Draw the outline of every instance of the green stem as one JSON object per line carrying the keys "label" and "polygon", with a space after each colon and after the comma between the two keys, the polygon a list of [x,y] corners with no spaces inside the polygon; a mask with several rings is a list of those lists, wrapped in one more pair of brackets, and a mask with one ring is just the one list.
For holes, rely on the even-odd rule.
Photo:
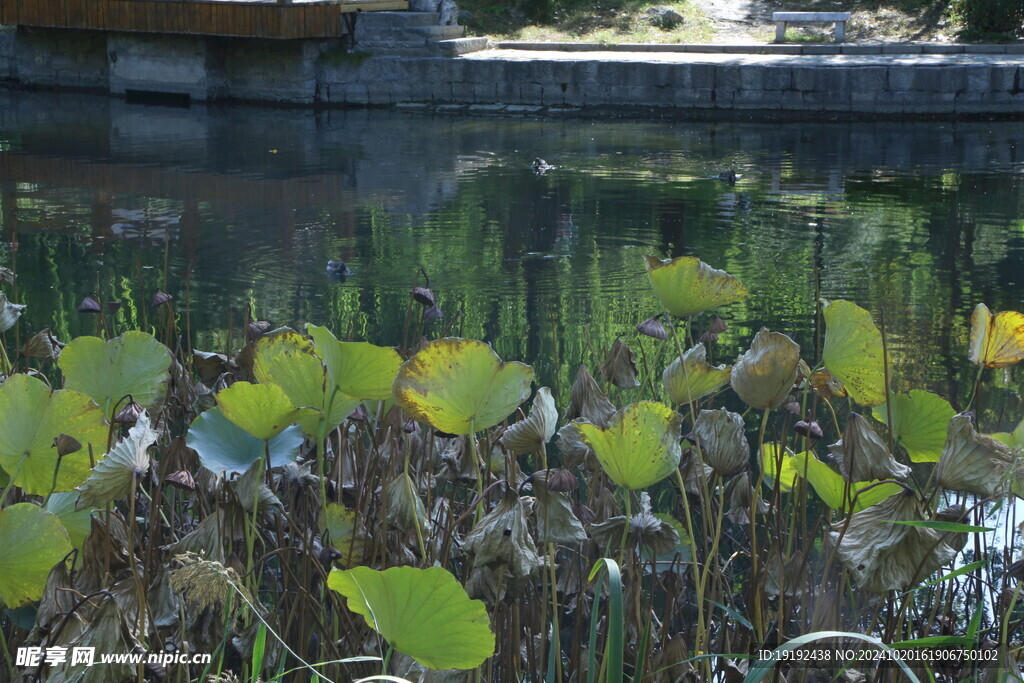
{"label": "green stem", "polygon": [[394,650],[393,646],[389,644],[385,655],[383,659],[382,666],[382,675],[387,675],[388,670],[390,661]]}
{"label": "green stem", "polygon": [[486,463],[482,463],[478,453],[478,446],[476,442],[475,431],[475,420],[470,420],[470,431],[468,435],[471,453],[475,467],[479,468],[483,464],[482,470],[480,468],[476,483],[477,501],[477,505],[475,511],[474,521],[478,523],[483,516],[484,508],[484,491],[483,480],[489,470]]}
{"label": "green stem", "polygon": [[11,655],[12,654],[7,642],[3,629],[2,617],[0,619],[0,649],[4,654],[4,660],[7,665],[12,681],[16,680],[18,676],[17,670]]}
{"label": "green stem", "polygon": [[[623,532],[621,537],[619,557],[624,567],[627,558],[625,557],[626,545],[629,531],[631,514],[631,495],[629,489],[623,489],[624,494],[625,518]],[[629,554],[632,556],[632,547]]]}
{"label": "green stem", "polygon": [[23,466],[27,460],[28,455],[24,455],[19,461],[17,466],[11,475],[7,485],[0,494],[0,509],[2,509],[6,500],[7,496],[19,474]]}

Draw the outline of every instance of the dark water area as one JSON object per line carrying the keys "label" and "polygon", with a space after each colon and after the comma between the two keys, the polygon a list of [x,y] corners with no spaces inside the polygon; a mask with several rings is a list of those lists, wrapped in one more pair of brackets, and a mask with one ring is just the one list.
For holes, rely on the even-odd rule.
{"label": "dark water area", "polygon": [[[257,317],[278,325],[326,324],[341,336],[395,345],[402,341],[410,288],[422,266],[447,317],[428,326],[430,336],[453,324],[452,334],[489,340],[502,357],[534,363],[543,382],[564,388],[579,363],[620,334],[633,345],[635,324],[658,311],[644,272],[643,254],[695,256],[740,278],[752,292],[749,300],[720,310],[731,326],[712,350],[716,360],[731,361],[762,325],[792,334],[813,366],[822,337],[815,314],[818,297],[852,299],[884,322],[897,389],[925,388],[961,401],[975,378],[965,359],[970,312],[979,301],[996,310],[1024,308],[1024,125],[1004,122],[716,123],[459,118],[373,110],[345,111],[147,106],[92,96],[0,92],[0,262],[19,274],[13,299],[29,306],[15,332],[20,339],[48,325],[60,339],[95,332],[97,319],[75,312],[85,295],[125,304],[111,322],[114,330],[158,324],[149,299],[159,287],[173,295],[180,328],[198,349],[220,351],[238,343],[247,305]],[[1018,383],[1011,369],[987,373],[988,396],[1014,397]],[[327,259],[343,259],[354,272],[343,282],[325,275]],[[652,371],[665,365],[655,341],[641,343]],[[1005,422],[1018,420],[1016,398],[998,401]],[[529,168],[538,155],[557,167],[541,176]],[[733,185],[716,178],[727,168],[743,176]]]}

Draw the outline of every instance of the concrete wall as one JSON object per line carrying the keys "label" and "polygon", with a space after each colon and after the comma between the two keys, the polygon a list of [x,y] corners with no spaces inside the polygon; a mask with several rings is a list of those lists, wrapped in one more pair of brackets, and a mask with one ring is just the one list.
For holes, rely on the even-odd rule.
{"label": "concrete wall", "polygon": [[994,47],[991,53],[927,54],[753,54],[658,52],[544,52],[524,50],[487,50],[458,58],[373,56],[347,53],[344,40],[276,41],[44,30],[19,28],[16,33],[0,32],[0,78],[9,77],[20,85],[100,89],[119,94],[131,89],[187,94],[195,100],[229,99],[323,106],[392,106],[486,113],[602,113],[609,108],[635,114],[663,113],[674,116],[719,116],[731,112],[786,117],[815,117],[822,113],[864,115],[1024,115],[1024,55]]}

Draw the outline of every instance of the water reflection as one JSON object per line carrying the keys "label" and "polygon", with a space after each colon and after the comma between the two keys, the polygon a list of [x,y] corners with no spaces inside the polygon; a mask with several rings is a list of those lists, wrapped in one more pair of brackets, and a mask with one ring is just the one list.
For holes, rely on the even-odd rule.
{"label": "water reflection", "polygon": [[[1024,130],[1012,123],[926,123],[794,124],[585,122],[448,118],[374,111],[328,112],[243,108],[154,108],[101,98],[52,94],[1,93],[0,109],[0,194],[5,262],[18,267],[18,299],[30,305],[19,335],[50,325],[61,338],[93,331],[93,322],[73,312],[85,295],[124,302],[122,325],[149,324],[146,302],[158,286],[173,294],[185,329],[200,348],[222,349],[247,308],[276,325],[326,322],[341,334],[395,344],[401,338],[410,285],[422,265],[447,317],[430,325],[491,341],[502,356],[534,362],[546,383],[566,383],[575,364],[655,312],[640,256],[691,253],[740,277],[753,293],[750,301],[723,311],[732,324],[712,352],[719,359],[733,358],[762,324],[791,333],[812,360],[822,340],[814,316],[816,298],[851,298],[883,318],[896,362],[894,384],[962,395],[973,377],[965,362],[967,314],[981,300],[996,310],[1022,307]],[[327,259],[345,260],[355,272],[343,282],[325,277]],[[1012,371],[994,378],[993,392],[1017,388]],[[539,176],[529,166],[537,155],[558,167]],[[733,185],[717,178],[728,168],[744,176]]]}

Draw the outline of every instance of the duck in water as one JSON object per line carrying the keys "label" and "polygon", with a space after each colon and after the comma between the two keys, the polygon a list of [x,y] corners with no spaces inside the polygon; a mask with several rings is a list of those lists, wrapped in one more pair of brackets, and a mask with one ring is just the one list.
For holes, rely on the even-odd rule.
{"label": "duck in water", "polygon": [[547,171],[555,169],[556,167],[547,163],[544,159],[537,157],[532,161],[531,168],[536,174],[541,175],[547,172]]}
{"label": "duck in water", "polygon": [[734,170],[729,170],[720,172],[717,177],[720,180],[728,183],[733,184],[743,176],[740,174],[736,174]]}
{"label": "duck in water", "polygon": [[328,275],[337,277],[344,278],[352,274],[352,272],[344,262],[337,260],[329,260],[327,263],[326,272]]}

